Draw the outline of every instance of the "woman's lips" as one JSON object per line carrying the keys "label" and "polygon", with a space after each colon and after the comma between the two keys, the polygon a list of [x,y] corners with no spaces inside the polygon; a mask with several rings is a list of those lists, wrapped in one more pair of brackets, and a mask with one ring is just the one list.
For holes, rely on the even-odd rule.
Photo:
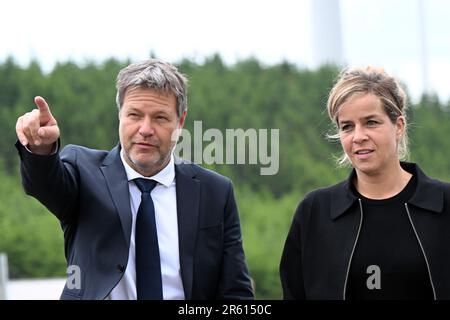
{"label": "woman's lips", "polygon": [[361,149],[354,152],[355,157],[361,160],[362,160],[366,159],[370,157],[374,151],[375,150],[367,149]]}

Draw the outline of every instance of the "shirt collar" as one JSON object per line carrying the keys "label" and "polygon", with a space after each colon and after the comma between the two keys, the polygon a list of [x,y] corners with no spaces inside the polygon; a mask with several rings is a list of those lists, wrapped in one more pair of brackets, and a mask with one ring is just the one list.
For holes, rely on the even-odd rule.
{"label": "shirt collar", "polygon": [[153,176],[149,177],[146,177],[137,172],[125,161],[124,155],[124,151],[125,150],[121,149],[120,154],[121,159],[125,169],[128,181],[135,180],[133,179],[139,178],[152,179],[165,186],[168,187],[171,185],[175,178],[175,171],[174,158],[173,154],[171,154],[169,163],[160,171]]}

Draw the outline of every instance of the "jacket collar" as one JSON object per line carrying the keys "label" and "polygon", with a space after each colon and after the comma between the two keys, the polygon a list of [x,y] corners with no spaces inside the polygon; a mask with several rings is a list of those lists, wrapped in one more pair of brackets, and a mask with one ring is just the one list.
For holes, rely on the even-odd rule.
{"label": "jacket collar", "polygon": [[[444,204],[444,190],[443,185],[436,180],[434,180],[425,175],[418,165],[413,163],[401,162],[402,168],[408,172],[416,176],[417,180],[417,185],[415,193],[409,201],[410,204],[432,212],[442,212]],[[358,199],[351,190],[351,186],[352,182],[356,176],[356,171],[353,169],[348,179],[332,187],[331,197],[330,214],[332,220],[336,219],[346,212],[349,208],[353,206]]]}
{"label": "jacket collar", "polygon": [[192,164],[179,158],[175,157],[176,185],[177,204],[178,228],[181,275],[186,299],[188,300],[192,298],[194,271],[194,261],[198,231],[198,223],[200,208],[200,180],[196,178],[196,173]]}
{"label": "jacket collar", "polygon": [[401,164],[404,169],[412,174],[416,174],[418,183],[416,190],[409,203],[413,205],[421,208],[427,210],[438,213],[443,211],[444,203],[444,187],[442,183],[436,180],[430,178],[420,169],[418,165],[411,163],[402,162]]}
{"label": "jacket collar", "polygon": [[132,222],[132,216],[131,211],[127,176],[120,157],[120,144],[119,144],[107,154],[100,168],[104,176],[107,183],[107,186],[110,192],[112,200],[118,212],[127,246],[129,246],[130,242]]}

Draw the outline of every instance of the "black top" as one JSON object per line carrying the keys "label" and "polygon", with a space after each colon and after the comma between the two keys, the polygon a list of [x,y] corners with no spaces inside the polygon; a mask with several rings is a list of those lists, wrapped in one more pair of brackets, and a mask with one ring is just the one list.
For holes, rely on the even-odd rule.
{"label": "black top", "polygon": [[414,175],[403,190],[393,197],[381,200],[375,200],[366,198],[359,193],[353,185],[352,192],[362,201],[363,215],[363,222],[351,264],[347,286],[346,299],[374,300],[379,299],[433,299],[431,284],[425,259],[404,205],[414,194],[417,184],[417,179]]}

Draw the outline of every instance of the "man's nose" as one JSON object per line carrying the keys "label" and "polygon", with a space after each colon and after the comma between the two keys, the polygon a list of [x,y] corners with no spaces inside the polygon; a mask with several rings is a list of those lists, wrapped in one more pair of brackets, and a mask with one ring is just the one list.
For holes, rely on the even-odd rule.
{"label": "man's nose", "polygon": [[146,117],[147,118],[144,118],[140,125],[139,132],[142,136],[148,136],[154,134],[154,129],[151,119]]}

